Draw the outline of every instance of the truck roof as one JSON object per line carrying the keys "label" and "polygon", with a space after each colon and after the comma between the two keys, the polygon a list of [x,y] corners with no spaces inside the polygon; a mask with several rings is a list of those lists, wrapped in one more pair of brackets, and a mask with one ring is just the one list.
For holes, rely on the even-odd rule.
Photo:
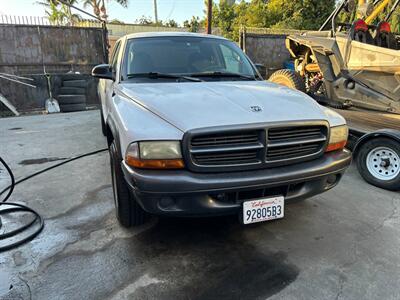
{"label": "truck roof", "polygon": [[208,38],[221,39],[226,40],[225,38],[218,36],[206,34],[197,33],[185,32],[140,32],[142,33],[137,33],[129,34],[125,36],[128,39],[142,38],[153,37],[195,37]]}

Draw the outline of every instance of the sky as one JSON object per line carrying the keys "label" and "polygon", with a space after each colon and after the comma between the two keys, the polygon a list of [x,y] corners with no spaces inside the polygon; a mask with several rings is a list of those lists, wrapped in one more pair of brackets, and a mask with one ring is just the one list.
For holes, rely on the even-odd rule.
{"label": "sky", "polygon": [[[173,19],[182,25],[183,21],[189,19],[193,16],[203,16],[203,11],[205,7],[204,0],[157,0],[158,6],[158,18],[163,21]],[[154,18],[153,0],[129,0],[129,4],[127,9],[123,8],[117,3],[111,0],[108,0],[107,9],[109,16],[109,20],[118,19],[126,23],[133,23],[142,16]],[[37,3],[37,0],[0,0],[0,14],[22,16],[45,16],[44,7]],[[87,10],[92,13],[91,8],[87,8]],[[218,0],[213,1],[218,2]]]}

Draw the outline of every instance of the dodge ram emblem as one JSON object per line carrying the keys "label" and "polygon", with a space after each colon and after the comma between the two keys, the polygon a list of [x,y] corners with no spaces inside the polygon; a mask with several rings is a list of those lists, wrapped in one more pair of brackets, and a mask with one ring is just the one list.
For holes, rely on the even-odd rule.
{"label": "dodge ram emblem", "polygon": [[261,112],[262,110],[262,108],[258,106],[252,106],[250,107],[252,112]]}

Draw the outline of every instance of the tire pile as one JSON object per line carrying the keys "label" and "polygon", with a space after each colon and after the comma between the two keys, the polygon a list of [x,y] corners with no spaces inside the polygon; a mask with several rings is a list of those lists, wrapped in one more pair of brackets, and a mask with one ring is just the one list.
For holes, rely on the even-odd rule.
{"label": "tire pile", "polygon": [[63,80],[62,86],[60,89],[59,95],[57,97],[59,104],[61,112],[69,112],[82,111],[86,110],[86,92],[87,82],[84,80],[78,80]]}

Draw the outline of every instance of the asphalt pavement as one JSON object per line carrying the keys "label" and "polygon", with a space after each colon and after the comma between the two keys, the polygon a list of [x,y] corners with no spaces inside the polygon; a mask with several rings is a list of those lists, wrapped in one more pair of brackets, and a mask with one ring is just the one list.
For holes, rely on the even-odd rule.
{"label": "asphalt pavement", "polygon": [[[354,166],[349,169],[340,184],[331,191],[299,203],[287,205],[283,220],[244,226],[239,224],[237,216],[195,219],[153,218],[143,226],[128,230],[121,228],[115,218],[110,180],[108,154],[104,152],[65,165],[18,185],[10,201],[26,203],[44,216],[46,224],[42,233],[31,242],[14,250],[0,254],[0,299],[268,299],[400,299],[400,194],[376,188],[364,182]],[[98,110],[78,113],[30,116],[0,119],[0,155],[9,163],[15,174],[19,178],[73,156],[106,147],[106,142],[101,134]],[[2,220],[8,227],[16,226],[25,219],[23,214]],[[0,169],[0,188],[8,184],[5,170]]]}

